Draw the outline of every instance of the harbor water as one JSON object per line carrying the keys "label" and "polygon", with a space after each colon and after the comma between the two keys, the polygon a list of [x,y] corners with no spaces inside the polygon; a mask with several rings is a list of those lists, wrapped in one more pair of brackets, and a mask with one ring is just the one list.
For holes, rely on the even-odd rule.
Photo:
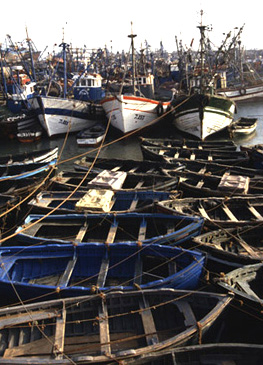
{"label": "harbor water", "polygon": [[[160,138],[164,137],[169,138],[184,138],[192,139],[191,136],[185,135],[170,125],[169,121],[161,121],[159,123],[147,130],[143,131],[139,134],[130,135],[128,138],[115,131],[110,129],[105,142],[105,146],[101,148],[99,156],[102,157],[141,160],[143,159],[140,147],[139,135]],[[43,135],[41,140],[33,143],[21,143],[16,140],[1,139],[0,148],[0,155],[23,153],[25,151],[35,151],[58,146],[61,154],[59,159],[58,168],[68,170],[73,169],[74,160],[86,154],[95,155],[97,151],[93,148],[79,147],[76,140],[76,134],[71,134],[66,137],[60,136],[49,138]],[[263,143],[263,98],[253,102],[245,102],[237,104],[237,112],[234,118],[245,117],[258,118],[258,123],[256,131],[252,134],[234,139],[235,143],[239,146],[245,144],[259,144]],[[220,132],[209,137],[209,140],[222,140],[230,138],[228,133],[224,132]]]}

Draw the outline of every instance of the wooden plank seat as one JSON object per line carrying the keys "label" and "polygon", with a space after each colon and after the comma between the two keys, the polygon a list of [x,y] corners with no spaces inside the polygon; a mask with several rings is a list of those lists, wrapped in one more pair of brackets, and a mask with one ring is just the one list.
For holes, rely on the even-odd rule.
{"label": "wooden plank seat", "polygon": [[142,299],[141,297],[139,301],[140,309],[141,309],[140,314],[141,316],[147,343],[149,346],[152,345],[157,344],[159,341],[155,325],[153,316],[147,300],[143,294]]}
{"label": "wooden plank seat", "polygon": [[107,354],[109,357],[111,354],[110,335],[108,317],[108,313],[107,306],[106,302],[103,300],[101,301],[101,305],[99,308],[99,320],[100,334],[101,354]]}
{"label": "wooden plank seat", "polygon": [[132,200],[129,210],[131,211],[135,210],[135,209],[137,205],[139,200],[138,197],[136,197]]}
{"label": "wooden plank seat", "polygon": [[259,212],[257,211],[255,207],[248,203],[248,208],[251,213],[257,218],[255,219],[262,220],[263,220],[263,218]]}
{"label": "wooden plank seat", "polygon": [[135,265],[134,280],[133,282],[135,286],[140,286],[142,281],[142,273],[143,265],[140,254],[138,254]]}
{"label": "wooden plank seat", "polygon": [[108,254],[107,252],[105,256],[102,260],[99,273],[98,276],[97,283],[97,287],[100,288],[105,286],[105,284],[108,272],[109,266],[109,259]]}
{"label": "wooden plank seat", "polygon": [[238,220],[235,216],[231,211],[228,206],[225,205],[225,203],[222,203],[222,208],[227,216],[231,221],[238,222]]}
{"label": "wooden plank seat", "polygon": [[87,231],[89,225],[88,224],[84,224],[86,225],[81,226],[77,235],[75,239],[75,242],[82,242],[84,238]]}
{"label": "wooden plank seat", "polygon": [[77,261],[77,257],[75,254],[74,257],[70,260],[69,261],[66,268],[64,272],[60,278],[57,285],[60,287],[63,286],[67,286],[69,282],[73,271],[76,263]]}
{"label": "wooden plank seat", "polygon": [[180,311],[184,316],[185,320],[184,322],[187,327],[194,326],[197,324],[196,318],[189,303],[185,301],[181,300],[183,301],[179,301],[175,302],[175,303]]}
{"label": "wooden plank seat", "polygon": [[143,219],[140,226],[138,236],[138,241],[140,242],[144,241],[146,237],[147,223],[145,219]]}
{"label": "wooden plank seat", "polygon": [[118,227],[118,223],[119,222],[115,221],[111,224],[111,226],[109,230],[107,238],[105,242],[106,245],[113,243],[115,239],[116,234]]}
{"label": "wooden plank seat", "polygon": [[66,314],[65,303],[63,303],[63,308],[61,312],[61,315],[57,317],[56,321],[55,338],[54,342],[53,351],[54,354],[56,359],[61,359],[65,356],[63,355],[64,349],[65,330],[66,324]]}

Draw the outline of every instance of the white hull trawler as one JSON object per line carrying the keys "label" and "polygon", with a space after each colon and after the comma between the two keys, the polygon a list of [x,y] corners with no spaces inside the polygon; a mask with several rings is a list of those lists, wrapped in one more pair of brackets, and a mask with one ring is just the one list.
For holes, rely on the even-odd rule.
{"label": "white hull trawler", "polygon": [[248,86],[242,87],[235,87],[230,88],[220,89],[217,90],[217,94],[220,95],[227,97],[237,102],[239,101],[243,101],[250,100],[256,98],[263,98],[263,83],[259,85]]}
{"label": "white hull trawler", "polygon": [[[199,65],[194,68],[192,74],[189,75],[189,93],[184,95],[179,96],[171,102],[171,105],[174,109],[172,113],[173,117],[174,117],[173,122],[178,129],[194,136],[202,140],[206,139],[209,136],[229,126],[234,118],[234,114],[236,110],[236,106],[234,101],[227,97],[216,95],[214,93],[215,76],[210,71],[206,58],[205,47],[206,49],[205,38],[205,32],[208,28],[202,25],[202,20],[200,26],[198,26],[201,35],[200,44],[200,58]],[[201,10],[201,16],[204,14]]]}
{"label": "white hull trawler", "polygon": [[128,133],[135,130],[151,125],[159,121],[159,117],[165,112],[170,102],[160,102],[156,100],[146,98],[132,95],[118,95],[116,96],[111,96],[101,101],[102,106],[105,112],[107,117],[110,121],[112,126],[119,130],[124,134]]}
{"label": "white hull trawler", "polygon": [[232,100],[218,96],[196,94],[178,101],[179,106],[174,105],[175,109],[174,118],[173,122],[177,129],[192,135],[202,140],[203,140],[210,135],[228,127],[233,120],[235,111],[235,104]]}
{"label": "white hull trawler", "polygon": [[32,99],[32,104],[33,108],[37,113],[40,122],[43,128],[47,133],[50,138],[55,135],[64,134],[70,132],[76,132],[88,127],[94,124],[94,120],[88,119],[89,117],[88,105],[87,102],[78,100],[64,98],[45,96],[38,96]]}

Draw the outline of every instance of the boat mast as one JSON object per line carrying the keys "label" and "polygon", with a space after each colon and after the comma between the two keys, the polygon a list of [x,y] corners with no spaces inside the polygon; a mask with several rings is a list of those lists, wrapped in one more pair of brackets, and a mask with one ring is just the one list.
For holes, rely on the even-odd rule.
{"label": "boat mast", "polygon": [[61,42],[60,47],[62,47],[63,57],[63,62],[64,80],[64,86],[63,97],[66,98],[67,92],[67,62],[66,51],[69,46],[69,45],[64,42],[64,28],[63,31],[63,35],[62,44]]}
{"label": "boat mast", "polygon": [[131,38],[132,57],[132,81],[133,93],[135,96],[135,56],[134,47],[134,43],[133,39],[138,35],[134,34],[133,35],[132,24],[133,24],[131,21],[131,34],[127,36],[130,38]]}
{"label": "boat mast", "polygon": [[26,26],[26,33],[27,37],[26,40],[28,45],[30,57],[31,64],[31,68],[33,77],[33,81],[36,81],[36,77],[34,63],[32,51],[31,39],[28,36],[28,31]]}
{"label": "boat mast", "polygon": [[202,94],[204,91],[204,74],[205,50],[205,32],[206,26],[203,26],[202,23],[203,10],[202,9],[200,13],[201,15],[201,23],[198,27],[200,31],[201,36],[200,43],[200,61],[201,65],[200,82],[200,93]]}

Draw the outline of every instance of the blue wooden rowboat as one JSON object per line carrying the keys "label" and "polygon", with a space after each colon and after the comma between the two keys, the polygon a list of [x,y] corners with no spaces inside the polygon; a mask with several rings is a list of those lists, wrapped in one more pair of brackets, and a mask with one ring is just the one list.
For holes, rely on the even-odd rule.
{"label": "blue wooden rowboat", "polygon": [[143,289],[169,287],[179,289],[196,289],[202,276],[206,256],[200,252],[174,247],[154,244],[148,245],[139,245],[132,243],[116,243],[109,246],[101,244],[88,243],[76,245],[44,245],[36,247],[25,247],[17,246],[0,248],[0,290],[3,296],[12,301],[17,301],[17,293],[22,300],[29,300],[40,297],[46,299],[96,293],[112,290],[132,290],[136,288]]}
{"label": "blue wooden rowboat", "polygon": [[[96,191],[99,199],[100,190],[92,190],[80,191],[79,190],[72,194],[67,191],[43,191],[37,194],[37,196],[27,203],[31,208],[31,213],[43,214],[52,211],[52,214],[62,214],[90,212],[93,213],[103,213],[103,206],[95,208],[91,207],[87,199],[87,204],[85,204],[86,198],[90,192]],[[137,191],[131,192],[115,191],[110,199],[108,206],[110,212],[132,212],[136,211],[145,212],[153,211],[155,202],[169,199],[176,196],[176,194],[172,194],[168,192],[154,191]]]}
{"label": "blue wooden rowboat", "polygon": [[26,245],[43,243],[47,242],[54,243],[85,243],[90,242],[111,244],[114,243],[139,242],[147,244],[151,244],[178,245],[192,237],[200,234],[204,220],[200,217],[188,217],[184,215],[174,215],[158,213],[121,213],[117,214],[107,213],[99,214],[78,214],[50,215],[46,217],[43,215],[29,215],[22,226],[18,227],[16,231],[18,240]]}

